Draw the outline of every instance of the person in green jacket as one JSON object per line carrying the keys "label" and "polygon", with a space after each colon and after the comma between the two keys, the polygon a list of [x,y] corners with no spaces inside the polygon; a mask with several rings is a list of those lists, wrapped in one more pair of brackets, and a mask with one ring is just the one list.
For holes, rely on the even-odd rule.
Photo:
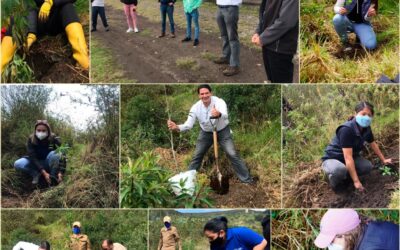
{"label": "person in green jacket", "polygon": [[198,18],[199,20],[199,13],[198,9],[201,5],[202,4],[202,0],[183,0],[184,11],[185,13],[187,23],[186,36],[182,41],[183,42],[187,42],[191,41],[191,30],[192,18],[194,23],[195,28],[194,29],[195,34],[194,35],[194,42],[193,46],[197,46],[199,43],[199,36],[200,30],[199,23]]}

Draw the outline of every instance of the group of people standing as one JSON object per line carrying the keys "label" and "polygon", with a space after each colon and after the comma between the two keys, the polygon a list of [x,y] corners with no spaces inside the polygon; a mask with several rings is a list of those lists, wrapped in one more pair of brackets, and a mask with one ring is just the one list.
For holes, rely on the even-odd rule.
{"label": "group of people standing", "polygon": [[[70,236],[70,240],[68,244],[68,249],[73,250],[89,250],[93,249],[88,236],[80,231],[82,227],[80,221],[75,221],[72,225],[72,233]],[[19,241],[13,248],[13,250],[48,250],[52,249],[50,243],[47,241],[43,241],[38,245],[29,242]],[[111,239],[105,239],[102,241],[101,248],[103,250],[128,250],[122,244],[113,242]]]}

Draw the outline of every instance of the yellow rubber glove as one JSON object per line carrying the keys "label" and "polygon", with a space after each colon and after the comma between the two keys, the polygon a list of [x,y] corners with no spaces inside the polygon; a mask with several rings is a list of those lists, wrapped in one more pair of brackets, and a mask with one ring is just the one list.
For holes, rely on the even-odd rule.
{"label": "yellow rubber glove", "polygon": [[42,5],[39,12],[39,16],[38,17],[41,22],[45,22],[47,21],[50,14],[50,11],[53,4],[53,0],[45,0],[45,1]]}
{"label": "yellow rubber glove", "polygon": [[28,33],[27,39],[24,47],[25,51],[28,52],[33,43],[37,40],[37,39],[36,35],[32,33]]}

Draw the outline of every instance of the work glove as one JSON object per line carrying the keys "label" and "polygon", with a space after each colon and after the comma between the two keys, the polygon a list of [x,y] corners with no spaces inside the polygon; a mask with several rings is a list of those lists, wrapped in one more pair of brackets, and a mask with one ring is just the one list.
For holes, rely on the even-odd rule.
{"label": "work glove", "polygon": [[50,11],[53,4],[53,0],[45,0],[45,1],[42,5],[39,12],[39,16],[38,17],[41,22],[45,22],[47,21],[50,14]]}

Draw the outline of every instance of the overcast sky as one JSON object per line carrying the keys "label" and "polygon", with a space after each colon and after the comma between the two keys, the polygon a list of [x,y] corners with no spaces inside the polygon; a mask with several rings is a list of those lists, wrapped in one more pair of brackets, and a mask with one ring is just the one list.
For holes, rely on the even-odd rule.
{"label": "overcast sky", "polygon": [[48,106],[47,111],[61,117],[69,118],[75,128],[81,130],[86,130],[88,123],[88,121],[97,119],[98,114],[94,107],[82,104],[77,103],[72,101],[74,99],[83,99],[87,104],[88,100],[84,95],[92,92],[90,90],[86,85],[72,84],[56,84],[52,86],[53,90],[52,97],[56,97],[52,101]]}

